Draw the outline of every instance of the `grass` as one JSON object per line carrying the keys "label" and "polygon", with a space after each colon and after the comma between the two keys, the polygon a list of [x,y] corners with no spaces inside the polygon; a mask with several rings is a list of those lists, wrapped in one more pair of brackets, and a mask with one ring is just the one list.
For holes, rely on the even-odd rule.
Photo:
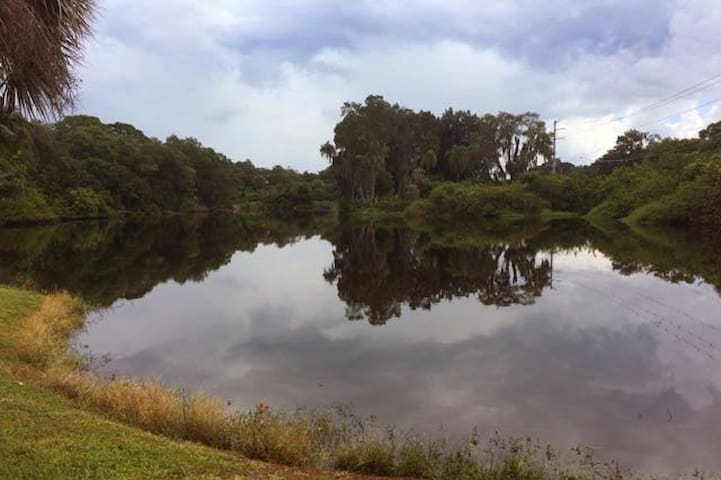
{"label": "grass", "polygon": [[38,387],[0,377],[0,459],[0,479],[78,479],[89,478],[116,479],[146,478],[167,479],[190,478],[238,478],[250,472],[247,465],[232,456],[196,444],[175,442],[80,411],[67,400],[54,393]]}
{"label": "grass", "polygon": [[540,215],[540,219],[543,221],[564,220],[568,220],[583,219],[582,215],[576,212],[564,211],[557,211],[548,209],[544,209]]}
{"label": "grass", "polygon": [[[341,410],[322,412],[288,412],[273,410],[262,404],[249,411],[228,412],[219,400],[202,393],[191,394],[154,382],[125,379],[103,379],[82,369],[82,362],[66,352],[69,336],[83,324],[84,306],[65,293],[45,295],[0,287],[0,459],[0,478],[16,479],[101,478],[276,478],[329,478],[329,474],[308,469],[317,467],[338,469],[365,475],[398,476],[439,480],[522,480],[621,479],[615,466],[596,462],[580,450],[574,461],[564,464],[552,449],[529,439],[493,439],[481,445],[477,434],[457,440],[423,438],[379,426]],[[292,469],[256,463],[251,458],[304,469]]]}
{"label": "grass", "polygon": [[[77,327],[77,315],[66,316],[68,303],[78,305],[66,295],[44,297],[35,293],[0,286],[0,459],[0,479],[71,479],[94,478],[114,479],[151,478],[236,478],[247,473],[248,468],[235,458],[198,445],[175,442],[106,420],[78,409],[62,396],[41,387],[28,383],[28,379],[39,379],[40,373],[31,365],[47,365],[60,359],[65,339],[58,336],[62,332],[70,332]],[[45,315],[58,322],[59,329],[52,329],[43,321]]]}
{"label": "grass", "polygon": [[365,204],[361,203],[349,204],[341,207],[341,212],[345,220],[363,223],[375,223],[396,222],[401,221],[406,217],[406,212],[409,202],[398,200],[382,199],[373,204]]}

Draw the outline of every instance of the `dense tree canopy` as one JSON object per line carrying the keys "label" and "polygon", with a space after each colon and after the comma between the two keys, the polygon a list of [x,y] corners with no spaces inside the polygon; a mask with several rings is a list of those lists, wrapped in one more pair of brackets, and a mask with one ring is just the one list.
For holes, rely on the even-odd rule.
{"label": "dense tree canopy", "polygon": [[[27,122],[14,115],[6,119],[5,124],[12,133],[0,138],[0,223],[36,221],[64,218],[92,218],[106,216],[114,212],[137,212],[148,213],[262,209],[288,214],[306,213],[314,209],[314,203],[331,200],[334,196],[331,184],[316,174],[302,174],[279,167],[272,169],[255,168],[250,161],[236,163],[193,138],[170,137],[164,142],[147,136],[131,125],[120,123],[105,124],[93,116],[70,116],[52,125]],[[293,201],[290,205],[286,198],[293,193]]]}
{"label": "dense tree canopy", "polygon": [[517,179],[525,172],[545,162],[551,155],[551,137],[537,114],[529,113],[518,115],[502,112],[495,115],[488,114],[481,117],[468,111],[446,110],[440,118],[427,111],[417,112],[386,101],[383,97],[371,95],[362,103],[346,102],[341,110],[341,121],[336,125],[333,143],[327,142],[321,148],[321,154],[330,160],[339,190],[345,198],[370,202],[381,196],[389,195],[401,198],[413,198],[422,193],[429,177],[457,181],[471,178],[490,183],[503,183]]}

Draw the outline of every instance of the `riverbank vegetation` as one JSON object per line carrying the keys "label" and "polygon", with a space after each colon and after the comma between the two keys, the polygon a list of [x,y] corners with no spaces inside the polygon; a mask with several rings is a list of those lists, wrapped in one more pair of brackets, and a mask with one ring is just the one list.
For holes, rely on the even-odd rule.
{"label": "riverbank vegetation", "polygon": [[[616,466],[596,463],[582,450],[563,458],[553,450],[529,439],[505,440],[495,437],[484,443],[476,433],[458,441],[436,440],[384,429],[341,410],[313,413],[276,411],[262,404],[249,411],[229,412],[221,400],[201,393],[191,394],[149,381],[97,377],[83,369],[78,357],[67,354],[67,341],[73,330],[82,323],[83,305],[66,294],[41,295],[2,287],[0,291],[0,380],[1,402],[7,407],[0,416],[4,420],[0,448],[7,460],[1,467],[10,475],[32,476],[36,478],[70,478],[73,473],[107,473],[106,478],[167,478],[180,474],[187,477],[220,478],[248,470],[247,462],[220,453],[227,450],[247,457],[302,467],[324,466],[374,475],[438,479],[523,479],[622,478]],[[17,422],[24,418],[35,424],[37,409],[43,409],[42,418],[57,418],[59,423],[39,424],[39,430],[29,431]],[[175,440],[188,440],[196,444],[166,443],[161,438],[143,435],[141,429]],[[84,411],[93,412],[141,430],[137,430],[100,419]],[[72,448],[73,460],[60,457],[60,448]],[[61,393],[69,402],[43,389]],[[208,445],[218,450],[208,450],[194,444]],[[130,465],[117,465],[125,458]],[[38,462],[39,454],[49,462]],[[67,430],[59,434],[58,425]]]}
{"label": "riverbank vegetation", "polygon": [[269,213],[279,216],[306,215],[316,213],[332,213],[333,187],[316,174],[302,174],[280,167],[270,169],[256,168],[250,161],[236,162],[190,138],[171,136],[164,141],[148,137],[141,131],[130,125],[121,123],[105,124],[95,117],[83,116],[69,116],[53,124],[29,122],[17,115],[0,116],[0,223],[26,223],[79,218],[100,218],[122,213],[151,214],[209,211],[233,211],[246,214]]}
{"label": "riverbank vegetation", "polygon": [[126,213],[149,215],[189,212],[233,212],[246,216],[294,217],[333,216],[372,222],[408,218],[429,223],[509,222],[557,218],[559,214],[585,216],[596,223],[622,219],[640,225],[676,226],[712,234],[721,230],[721,122],[707,126],[696,139],[676,140],[632,130],[618,137],[616,145],[592,164],[584,167],[560,162],[553,174],[547,126],[533,113],[482,115],[448,109],[440,118],[429,112],[416,112],[385,101],[381,96],[371,96],[363,103],[344,104],[333,142],[322,145],[321,154],[330,160],[330,166],[319,173],[301,173],[279,167],[258,169],[250,161],[236,162],[190,138],[171,136],[164,141],[148,137],[133,126],[121,123],[105,124],[95,117],[71,116],[53,124],[32,123],[10,113],[0,120],[0,223],[29,223],[64,219],[105,217]]}
{"label": "riverbank vegetation", "polygon": [[321,145],[320,153],[331,161],[330,172],[343,199],[372,205],[382,199],[391,198],[409,203],[409,215],[432,221],[474,222],[504,219],[526,219],[536,217],[543,211],[572,212],[596,221],[624,219],[639,224],[677,226],[718,233],[721,223],[721,121],[701,130],[697,139],[677,140],[631,129],[618,137],[616,145],[589,166],[554,163],[552,156],[552,139],[544,122],[534,112],[517,115],[505,113],[479,115],[466,111],[447,110],[439,117],[427,111],[416,112],[386,101],[381,96],[369,96],[364,103],[346,103],[341,110],[341,119],[335,128],[334,140]]}

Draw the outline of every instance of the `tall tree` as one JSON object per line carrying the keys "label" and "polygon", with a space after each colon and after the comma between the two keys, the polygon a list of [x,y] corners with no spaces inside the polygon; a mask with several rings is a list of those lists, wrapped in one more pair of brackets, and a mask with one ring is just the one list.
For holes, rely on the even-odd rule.
{"label": "tall tree", "polygon": [[644,151],[651,145],[659,141],[659,135],[634,129],[630,129],[617,137],[616,144],[602,156],[594,162],[601,172],[608,173],[617,167],[623,165],[628,165],[636,163],[642,160]]}
{"label": "tall tree", "polygon": [[57,115],[72,104],[77,80],[73,69],[82,57],[82,40],[91,33],[91,23],[97,0],[1,0],[0,5],[0,112],[19,111],[24,114],[45,117]]}
{"label": "tall tree", "polygon": [[446,162],[451,173],[458,182],[467,172],[469,167],[469,154],[468,147],[461,145],[454,145],[446,154]]}
{"label": "tall tree", "polygon": [[497,180],[503,181],[516,179],[531,168],[537,166],[540,159],[548,160],[552,155],[552,140],[545,127],[545,122],[540,120],[538,114],[528,113],[517,115],[501,112],[496,115],[496,132],[495,136],[499,154],[497,158],[493,177]]}
{"label": "tall tree", "polygon": [[350,200],[374,201],[376,197],[376,183],[380,175],[386,168],[386,160],[389,150],[389,134],[394,130],[393,119],[393,107],[380,96],[369,96],[363,104],[355,102],[346,102],[341,109],[341,121],[335,126],[334,145],[327,143],[321,147],[321,153],[331,159],[332,168],[335,174],[337,183],[342,194]]}

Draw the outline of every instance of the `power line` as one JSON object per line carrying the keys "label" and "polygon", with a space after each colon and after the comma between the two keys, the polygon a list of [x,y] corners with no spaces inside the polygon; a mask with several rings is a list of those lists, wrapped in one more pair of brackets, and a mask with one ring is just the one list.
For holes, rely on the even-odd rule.
{"label": "power line", "polygon": [[[689,148],[689,145],[683,144],[671,148],[665,149],[659,152],[649,151],[647,148],[642,151],[633,154],[629,156],[617,159],[605,160],[605,162],[612,163],[624,163],[646,158],[648,156],[656,153],[663,154],[678,152]],[[585,157],[579,157],[579,159],[588,160],[595,160]],[[686,153],[692,153],[691,151]]]}
{"label": "power line", "polygon": [[661,122],[670,119],[674,118],[678,115],[685,113],[691,112],[712,104],[717,103],[721,101],[721,97],[718,97],[712,100],[696,106],[690,109],[675,113],[666,117],[649,122],[644,123],[636,126],[641,127]]}
{"label": "power line", "polygon": [[650,110],[654,110],[670,104],[684,98],[708,89],[721,83],[721,72],[705,79],[675,93],[643,107],[634,112],[624,115],[618,115],[608,120],[592,120],[588,122],[595,122],[595,124],[578,130],[583,131],[594,129],[599,126],[616,122],[632,117]]}
{"label": "power line", "polygon": [[[721,100],[721,97],[718,97],[713,100],[686,110],[676,112],[664,117],[640,124],[635,127],[639,127],[659,122],[664,120],[669,119],[681,114],[696,110],[703,107]],[[594,126],[590,126],[574,130],[577,132],[585,132],[593,130],[605,125],[610,124],[624,120],[635,115],[640,112],[635,112],[624,117],[620,117],[605,121],[600,122]]]}
{"label": "power line", "polygon": [[[706,79],[692,85],[691,86],[662,99],[657,102],[640,108],[639,111],[650,110],[666,105],[676,100],[702,91],[721,83],[721,72]],[[703,84],[715,79],[719,79],[708,85],[701,87]]]}
{"label": "power line", "polygon": [[[674,118],[678,115],[696,110],[716,103],[721,102],[721,97],[716,98],[716,99],[709,101],[697,106],[653,121],[644,123],[636,126],[638,128],[650,125]],[[646,151],[616,160],[619,163],[623,163],[636,160],[637,159],[643,158],[650,152]],[[670,153],[687,148],[687,145],[680,145],[663,151],[663,153]],[[588,161],[592,159],[584,158]],[[614,160],[609,160],[609,162],[614,162]]]}
{"label": "power line", "polygon": [[[594,130],[600,126],[624,120],[644,112],[657,109],[690,96],[701,92],[721,83],[721,71],[675,93],[643,107],[636,111],[626,115],[618,116],[606,121],[599,121],[594,125],[583,128],[575,129],[576,133]],[[717,103],[721,101],[721,97],[718,97],[703,103],[692,108],[681,111],[653,120],[636,125],[635,128],[639,128],[669,120],[685,113],[693,111],[697,111],[702,108]],[[553,166],[556,166],[555,152],[556,152],[555,144],[556,134],[554,129],[554,151]],[[624,159],[624,161],[631,161],[635,159],[633,155]],[[667,152],[672,152],[677,149],[671,149]],[[685,148],[682,144],[679,148]],[[646,155],[644,151],[641,156]]]}

